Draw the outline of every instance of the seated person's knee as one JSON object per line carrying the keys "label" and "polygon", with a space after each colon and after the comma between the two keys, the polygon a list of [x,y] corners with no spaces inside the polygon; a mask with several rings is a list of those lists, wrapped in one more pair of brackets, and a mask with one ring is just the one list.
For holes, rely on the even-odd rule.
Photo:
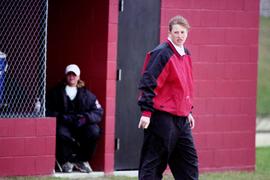
{"label": "seated person's knee", "polygon": [[88,138],[92,139],[96,139],[100,137],[101,133],[101,131],[98,125],[94,124],[92,124],[88,126],[86,131],[87,131],[86,133]]}

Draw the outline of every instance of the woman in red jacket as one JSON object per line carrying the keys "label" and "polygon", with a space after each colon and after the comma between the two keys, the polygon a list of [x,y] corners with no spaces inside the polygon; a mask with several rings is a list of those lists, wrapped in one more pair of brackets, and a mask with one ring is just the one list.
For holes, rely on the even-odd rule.
{"label": "woman in red jacket", "polygon": [[198,180],[198,159],[196,150],[194,144],[191,130],[195,125],[195,121],[191,113],[192,109],[193,88],[192,65],[190,54],[184,45],[188,35],[188,30],[190,27],[187,20],[181,16],[177,16],[170,19],[169,26],[168,40],[157,47],[147,54],[144,66],[144,69],[139,86],[141,93],[138,104],[141,108],[142,114],[138,127],[144,129],[144,141],[141,154],[139,173],[139,179],[143,180],[150,179],[157,180],[162,179],[162,175],[168,164],[176,180]]}

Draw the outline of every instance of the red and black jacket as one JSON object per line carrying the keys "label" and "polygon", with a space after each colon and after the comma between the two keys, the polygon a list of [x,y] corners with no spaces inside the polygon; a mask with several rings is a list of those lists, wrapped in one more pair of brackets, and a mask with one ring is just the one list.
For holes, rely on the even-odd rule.
{"label": "red and black jacket", "polygon": [[185,48],[186,55],[181,56],[174,47],[172,43],[168,40],[161,44],[153,50],[151,52],[147,53],[144,65],[142,77],[140,81],[139,88],[141,91],[141,95],[138,102],[139,106],[141,107],[142,115],[150,117],[152,113],[156,110],[164,111],[174,115],[181,116],[187,116],[191,111],[192,107],[193,87],[192,64],[190,55],[189,51]]}

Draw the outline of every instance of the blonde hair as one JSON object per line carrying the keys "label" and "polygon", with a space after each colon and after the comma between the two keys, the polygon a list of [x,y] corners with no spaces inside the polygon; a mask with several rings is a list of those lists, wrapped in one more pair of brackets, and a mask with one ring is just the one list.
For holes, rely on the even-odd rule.
{"label": "blonde hair", "polygon": [[187,20],[182,16],[177,15],[179,16],[174,16],[174,17],[170,19],[169,24],[169,31],[173,30],[172,29],[172,26],[176,24],[181,25],[188,29],[190,28],[190,26]]}
{"label": "blonde hair", "polygon": [[85,86],[85,85],[84,81],[80,80],[78,80],[77,85],[78,88],[81,88]]}

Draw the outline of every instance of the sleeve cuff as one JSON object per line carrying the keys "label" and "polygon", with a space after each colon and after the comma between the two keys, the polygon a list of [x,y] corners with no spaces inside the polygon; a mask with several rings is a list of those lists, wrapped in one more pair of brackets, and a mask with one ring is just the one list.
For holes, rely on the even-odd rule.
{"label": "sleeve cuff", "polygon": [[142,116],[151,117],[152,113],[153,112],[147,111],[143,111],[142,114]]}

